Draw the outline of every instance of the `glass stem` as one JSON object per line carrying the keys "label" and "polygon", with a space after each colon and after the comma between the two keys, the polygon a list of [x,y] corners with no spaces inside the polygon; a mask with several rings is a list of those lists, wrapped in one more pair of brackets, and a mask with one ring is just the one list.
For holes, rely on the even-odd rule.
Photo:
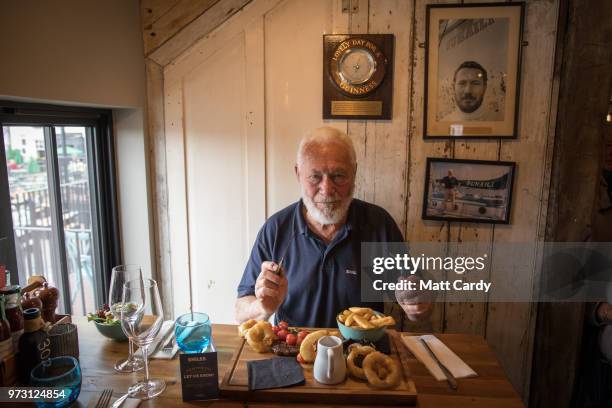
{"label": "glass stem", "polygon": [[144,364],[144,380],[145,384],[148,383],[149,379],[149,375],[148,358],[148,350],[149,346],[147,345],[141,347],[143,356]]}
{"label": "glass stem", "polygon": [[129,344],[129,350],[128,361],[132,361],[134,360],[133,347],[133,343],[131,339],[130,338],[128,342]]}

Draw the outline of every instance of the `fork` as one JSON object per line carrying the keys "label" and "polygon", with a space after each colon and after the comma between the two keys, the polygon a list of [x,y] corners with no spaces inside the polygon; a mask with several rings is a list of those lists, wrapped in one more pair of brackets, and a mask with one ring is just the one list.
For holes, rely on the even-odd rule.
{"label": "fork", "polygon": [[111,397],[112,397],[113,391],[112,389],[104,389],[97,402],[95,406],[95,408],[105,408],[109,405]]}

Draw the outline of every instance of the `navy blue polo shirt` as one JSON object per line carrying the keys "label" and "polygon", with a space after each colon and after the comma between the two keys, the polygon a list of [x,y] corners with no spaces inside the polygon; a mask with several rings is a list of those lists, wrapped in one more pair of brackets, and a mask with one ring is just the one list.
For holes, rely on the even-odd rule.
{"label": "navy blue polo shirt", "polygon": [[290,326],[317,327],[336,327],[336,314],[352,306],[366,306],[383,312],[384,303],[362,303],[360,282],[361,264],[361,242],[404,242],[403,237],[394,220],[383,208],[357,199],[352,199],[347,216],[347,221],[331,242],[327,244],[309,229],[303,216],[301,200],[276,213],[267,220],[259,232],[238,288],[238,297],[254,295],[255,282],[260,272],[262,261],[280,262],[282,256],[285,255],[283,266],[288,282],[288,290],[286,298],[276,313],[276,322],[283,320],[288,322]]}

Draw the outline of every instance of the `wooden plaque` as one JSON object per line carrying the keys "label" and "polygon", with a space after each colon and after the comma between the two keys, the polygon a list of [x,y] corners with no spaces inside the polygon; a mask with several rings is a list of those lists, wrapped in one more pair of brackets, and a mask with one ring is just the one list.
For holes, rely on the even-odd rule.
{"label": "wooden plaque", "polygon": [[323,65],[323,119],[392,119],[393,62],[394,40],[393,34],[344,34],[340,35],[323,35],[324,52]]}

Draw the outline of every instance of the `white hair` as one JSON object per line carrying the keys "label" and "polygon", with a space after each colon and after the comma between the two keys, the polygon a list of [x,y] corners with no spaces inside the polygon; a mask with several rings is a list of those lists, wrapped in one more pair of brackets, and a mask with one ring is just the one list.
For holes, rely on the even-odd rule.
{"label": "white hair", "polygon": [[353,169],[356,170],[356,152],[352,140],[343,132],[335,128],[327,126],[324,126],[316,129],[301,139],[297,153],[297,163],[298,167],[301,167],[304,157],[305,151],[312,146],[318,146],[328,144],[337,144],[342,146],[345,150],[349,157],[350,163]]}

